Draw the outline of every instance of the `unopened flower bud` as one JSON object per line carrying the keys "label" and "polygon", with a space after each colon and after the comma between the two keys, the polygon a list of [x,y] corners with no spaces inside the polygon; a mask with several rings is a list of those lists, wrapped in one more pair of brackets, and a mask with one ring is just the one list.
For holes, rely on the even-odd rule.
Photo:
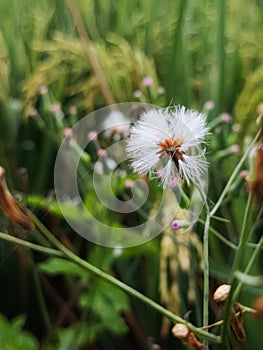
{"label": "unopened flower bud", "polygon": [[229,294],[231,287],[231,286],[227,284],[223,284],[218,287],[214,293],[213,298],[216,302],[224,302],[227,298]]}
{"label": "unopened flower bud", "polygon": [[188,327],[184,324],[179,323],[175,325],[172,329],[172,334],[176,337],[181,339],[185,339],[188,335],[190,331]]}
{"label": "unopened flower bud", "polygon": [[196,337],[194,333],[186,326],[188,325],[177,323],[172,329],[172,334],[176,337],[182,340],[184,344],[185,344],[196,349],[205,349],[205,348],[204,344],[199,341]]}

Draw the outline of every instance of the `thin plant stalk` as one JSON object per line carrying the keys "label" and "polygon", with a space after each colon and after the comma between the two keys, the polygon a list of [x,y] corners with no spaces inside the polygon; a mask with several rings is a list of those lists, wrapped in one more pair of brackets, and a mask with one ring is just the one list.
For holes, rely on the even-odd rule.
{"label": "thin plant stalk", "polygon": [[174,314],[157,303],[126,284],[122,282],[89,263],[83,260],[68,249],[54,237],[54,236],[41,222],[33,213],[29,213],[31,217],[39,231],[68,259],[72,261],[82,267],[96,276],[114,285],[124,291],[128,294],[136,298],[157,311],[175,323],[181,323],[186,324],[191,331],[201,338],[203,338],[215,343],[220,343],[220,337],[209,333],[187,322],[180,317]]}
{"label": "thin plant stalk", "polygon": [[[250,270],[254,264],[256,260],[262,249],[263,245],[263,237],[262,235],[258,243],[257,244],[255,249],[253,253],[250,258],[246,268],[245,267],[244,273],[247,274],[251,271]],[[242,281],[239,281],[234,292],[234,300],[235,300],[239,293],[243,283]]]}
{"label": "thin plant stalk", "polygon": [[[229,347],[228,342],[228,333],[231,314],[231,310],[234,302],[234,293],[237,287],[237,281],[233,279],[235,271],[239,269],[242,258],[244,252],[244,248],[247,242],[247,239],[251,231],[247,229],[249,219],[249,215],[251,210],[252,204],[252,193],[250,192],[247,202],[243,220],[241,233],[239,242],[238,247],[235,254],[233,263],[232,268],[229,279],[229,283],[232,284],[228,299],[226,305],[224,320],[224,326],[222,329],[222,338],[223,344]],[[235,292],[235,298],[237,295]]]}
{"label": "thin plant stalk", "polygon": [[[210,220],[210,216],[209,211],[207,214],[204,231],[203,241],[204,261],[204,283],[203,304],[203,325],[204,327],[208,326],[209,322],[209,232]],[[204,345],[207,345],[206,341]]]}
{"label": "thin plant stalk", "polygon": [[50,248],[45,247],[41,245],[36,244],[10,235],[5,233],[0,232],[0,239],[2,239],[11,243],[17,244],[45,254],[61,257],[64,256],[62,252],[61,251]]}
{"label": "thin plant stalk", "polygon": [[106,78],[102,68],[99,61],[94,53],[93,49],[82,19],[78,10],[77,6],[75,2],[70,0],[64,0],[71,14],[73,21],[78,33],[83,46],[83,48],[90,62],[90,64],[94,72],[100,86],[103,95],[107,104],[112,106],[115,102],[113,96],[108,86]]}
{"label": "thin plant stalk", "polygon": [[225,7],[226,9],[226,4],[225,0],[215,1],[216,6],[217,16],[218,20],[216,28],[216,49],[215,51],[218,70],[217,68],[217,80],[216,103],[217,111],[220,112],[224,104],[224,92],[225,70],[225,18],[226,14]]}
{"label": "thin plant stalk", "polygon": [[231,186],[239,172],[243,164],[249,155],[257,140],[261,132],[262,131],[259,131],[251,143],[247,148],[246,151],[240,160],[232,174],[229,179],[227,183],[218,200],[213,208],[210,212],[210,213],[211,218],[217,211],[221,205]]}

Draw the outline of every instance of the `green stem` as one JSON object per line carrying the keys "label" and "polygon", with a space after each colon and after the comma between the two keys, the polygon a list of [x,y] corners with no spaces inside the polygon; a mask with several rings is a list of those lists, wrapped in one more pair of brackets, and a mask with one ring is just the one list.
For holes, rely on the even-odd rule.
{"label": "green stem", "polygon": [[7,234],[0,232],[0,239],[11,242],[12,243],[18,244],[23,246],[40,252],[46,254],[56,256],[64,256],[63,253],[57,250],[41,246],[24,240],[20,239],[16,237],[11,236]]}
{"label": "green stem", "polygon": [[190,330],[200,337],[216,343],[220,343],[220,337],[209,333],[185,321],[185,320],[169,311],[157,303],[126,284],[120,281],[84,260],[80,258],[58,241],[53,235],[39,220],[32,212],[30,215],[39,231],[59,250],[63,253],[65,257],[72,261],[81,266],[96,276],[112,284],[134,297],[146,304],[168,318],[175,323],[182,323],[187,325]]}
{"label": "green stem", "polygon": [[[210,232],[220,240],[226,245],[234,250],[237,250],[237,246],[233,243],[227,239],[216,230],[212,227],[210,225],[209,230]],[[199,222],[204,225],[205,225],[205,221],[201,219],[199,219]]]}
{"label": "green stem", "polygon": [[[260,240],[256,246],[256,248],[253,253],[249,260],[248,264],[244,271],[245,274],[248,274],[250,271],[262,249],[263,243],[263,236],[261,236]],[[236,288],[234,292],[234,296],[233,298],[235,301],[237,297],[240,292],[240,290],[243,284],[243,281],[239,281]]]}
{"label": "green stem", "polygon": [[203,325],[204,327],[208,325],[209,321],[209,232],[210,220],[210,216],[209,211],[207,214],[204,231],[203,241],[204,261],[204,283],[203,304]]}
{"label": "green stem", "polygon": [[34,265],[31,270],[32,280],[33,286],[39,309],[39,313],[41,314],[44,325],[47,331],[51,331],[52,327],[52,326],[49,314],[47,308],[41,285],[38,274],[37,273],[35,265]]}
{"label": "green stem", "polygon": [[247,228],[248,220],[252,202],[252,196],[251,192],[250,192],[245,210],[240,239],[235,255],[229,279],[229,283],[232,284],[230,292],[227,300],[226,305],[224,320],[224,326],[222,329],[222,341],[225,346],[229,347],[229,343],[228,336],[231,313],[232,307],[237,296],[237,288],[239,292],[241,285],[238,289],[237,281],[234,280],[234,274],[237,269],[239,269],[240,264],[244,255],[244,249],[250,232]]}
{"label": "green stem", "polygon": [[255,144],[261,132],[260,130],[249,146],[248,146],[246,151],[237,165],[235,169],[229,179],[223,191],[222,192],[220,197],[217,202],[213,208],[210,213],[210,216],[214,216],[214,215],[221,205],[231,186],[239,172],[244,162],[250,153]]}
{"label": "green stem", "polygon": [[246,245],[250,232],[251,231],[247,229],[248,220],[249,218],[249,214],[251,210],[252,199],[252,195],[250,191],[249,195],[244,215],[239,243],[236,252],[232,266],[232,267],[229,280],[230,285],[233,280],[234,276],[234,272],[240,267],[240,263],[244,255],[244,249]]}
{"label": "green stem", "polygon": [[217,30],[216,37],[216,48],[215,52],[216,54],[217,68],[218,66],[217,73],[217,82],[216,103],[216,107],[218,112],[222,112],[222,107],[224,104],[224,92],[225,70],[225,17],[226,13],[225,8],[225,0],[215,1],[216,5],[217,16],[218,20],[216,30]]}

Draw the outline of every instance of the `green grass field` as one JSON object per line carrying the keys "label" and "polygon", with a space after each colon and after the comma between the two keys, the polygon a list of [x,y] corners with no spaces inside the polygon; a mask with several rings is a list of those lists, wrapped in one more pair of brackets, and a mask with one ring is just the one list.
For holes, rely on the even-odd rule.
{"label": "green grass field", "polygon": [[[0,166],[4,168],[6,181],[12,195],[30,209],[35,228],[31,233],[9,217],[3,191],[0,201],[0,281],[0,349],[89,350],[149,350],[192,349],[171,334],[171,329],[176,320],[168,311],[190,323],[191,329],[209,350],[221,349],[248,350],[261,348],[262,318],[254,316],[253,309],[262,296],[262,191],[255,200],[250,191],[255,177],[255,156],[250,152],[260,125],[256,120],[263,112],[263,6],[262,0],[177,1],[137,0],[56,0],[0,0]],[[107,248],[88,241],[76,233],[68,224],[64,217],[77,221],[83,214],[73,202],[61,209],[54,194],[54,169],[57,152],[64,137],[79,120],[103,107],[126,102],[154,104],[161,107],[182,105],[206,114],[209,131],[205,153],[209,164],[208,192],[204,208],[195,226],[183,234],[177,234],[169,227],[148,243],[130,248]],[[103,135],[82,153],[77,144],[72,146],[73,153],[81,159],[78,168],[81,180],[78,184],[84,204],[97,219],[115,228],[142,223],[140,213],[123,216],[104,207],[94,192],[92,176],[98,153],[98,146],[107,149],[114,140],[114,136]],[[112,178],[111,190],[118,199],[127,200],[133,195],[128,183],[138,179],[126,161]],[[160,201],[162,190],[154,180],[147,181],[150,189],[148,201],[142,208],[143,218],[149,218]],[[213,301],[213,294],[217,286],[224,283],[232,284],[231,294],[224,306]],[[222,320],[224,325],[217,325],[206,332],[200,327]],[[236,334],[237,326],[244,330],[247,339],[243,342]],[[239,326],[233,324],[233,309]],[[104,172],[110,159],[106,154]],[[178,215],[183,215],[184,209],[180,208]],[[171,209],[166,206],[163,215]]]}

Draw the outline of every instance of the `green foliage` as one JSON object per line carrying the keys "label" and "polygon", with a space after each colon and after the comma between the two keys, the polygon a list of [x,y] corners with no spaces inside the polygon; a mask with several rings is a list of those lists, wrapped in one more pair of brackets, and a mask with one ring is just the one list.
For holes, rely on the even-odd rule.
{"label": "green foliage", "polygon": [[[251,136],[256,130],[257,106],[262,102],[263,14],[261,1],[232,0],[228,1],[117,0],[102,1],[90,0],[76,0],[75,4],[80,12],[89,37],[91,50],[100,63],[114,101],[119,102],[134,101],[151,103],[163,106],[180,103],[206,112],[211,133],[207,147],[210,166],[210,181],[207,206],[213,206],[247,147],[246,135]],[[61,213],[61,208],[49,192],[53,187],[53,164],[65,128],[70,128],[84,115],[106,105],[98,79],[87,56],[64,1],[0,0],[0,158],[16,188],[28,194],[25,203],[35,210],[57,236],[82,258],[105,271],[114,271],[119,278],[159,301],[159,259],[162,252],[158,239],[143,246],[116,252],[92,245],[76,235],[66,224]],[[51,320],[56,326],[47,336],[49,344],[43,345],[45,349],[82,349],[106,332],[114,337],[124,335],[128,328],[121,314],[131,308],[142,322],[142,331],[158,339],[160,332],[161,318],[145,311],[141,304],[132,303],[122,291],[100,280],[95,280],[86,270],[63,258],[45,259],[39,252],[30,263],[39,267],[40,276],[46,275],[40,286],[46,299],[39,302],[48,305]],[[228,280],[234,255],[239,241],[247,195],[244,178],[237,176],[229,190],[217,215],[225,220],[212,218],[209,240],[210,250],[211,278],[215,284]],[[94,216],[115,227],[120,226],[120,217],[101,206],[91,185],[95,152],[91,149],[83,153],[79,171],[86,176],[80,186],[85,205]],[[9,322],[1,315],[0,320],[0,349],[37,349],[37,341],[22,329],[24,319]],[[252,305],[254,296],[260,294],[262,257],[260,253],[251,272],[235,274],[238,281],[247,284],[242,290],[242,302]],[[76,303],[68,308],[80,318],[67,319],[57,323],[57,316],[61,310],[55,307],[58,293],[63,300],[77,292]],[[125,186],[125,180],[137,178],[128,172],[126,176],[112,177],[112,191],[124,199],[131,194]],[[243,263],[247,262],[258,245],[261,223],[251,231],[248,244],[244,248]],[[73,203],[62,204],[63,212],[68,219],[76,219],[81,215],[89,221],[90,217]],[[17,283],[23,286],[19,301],[24,305],[28,255],[21,253],[21,275]],[[258,344],[252,335],[259,323],[247,318],[248,340],[245,349],[256,348]],[[28,169],[28,183],[20,184],[16,170],[20,166]],[[160,189],[152,183],[151,206],[155,205]],[[232,121],[222,122],[220,112],[234,113]],[[154,78],[151,87],[144,87],[142,79],[147,76]],[[29,238],[40,244],[47,244],[34,232]],[[196,231],[201,241],[204,226],[198,225]],[[206,101],[213,101],[216,105],[210,109],[203,106]],[[246,161],[241,170],[251,170],[251,163]],[[58,103],[62,104],[60,110],[54,113],[51,108]],[[72,151],[72,157],[79,155],[80,149],[76,146]],[[230,151],[233,144],[241,147],[237,153]],[[29,329],[36,332],[33,322],[29,320]],[[147,218],[152,209],[147,206],[144,210]],[[3,260],[13,247],[1,253]],[[47,86],[47,93],[39,93],[42,86]],[[203,291],[200,283],[196,287],[197,294]],[[131,214],[128,219],[134,222],[139,219]],[[102,348],[108,348],[102,340]],[[31,318],[34,311],[28,310]],[[185,310],[192,306],[184,305]]]}
{"label": "green foliage", "polygon": [[47,274],[52,275],[62,274],[66,275],[73,276],[87,277],[87,272],[77,265],[71,262],[64,259],[56,258],[52,258],[40,264],[39,265],[40,270]]}
{"label": "green foliage", "polygon": [[263,67],[259,66],[256,70],[247,77],[245,85],[241,93],[240,94],[235,106],[235,112],[236,120],[240,122],[244,126],[244,130],[251,132],[255,132],[256,128],[257,128],[256,123],[256,119],[258,115],[262,113],[262,104],[260,108],[260,106],[263,102]]}
{"label": "green foliage", "polygon": [[97,316],[99,324],[102,323],[105,328],[109,331],[114,334],[122,334],[128,331],[127,326],[124,321],[120,315],[120,313],[129,309],[129,300],[126,294],[122,291],[115,287],[111,286],[110,289],[106,282],[100,280],[96,282],[91,291],[87,291],[82,293],[79,301],[81,308],[91,311],[94,316]]}
{"label": "green foliage", "polygon": [[38,343],[36,339],[32,335],[27,332],[22,330],[22,328],[25,322],[25,316],[19,316],[9,322],[3,315],[0,315],[0,348],[3,350],[23,350],[25,349],[30,350],[34,350],[38,349]]}

